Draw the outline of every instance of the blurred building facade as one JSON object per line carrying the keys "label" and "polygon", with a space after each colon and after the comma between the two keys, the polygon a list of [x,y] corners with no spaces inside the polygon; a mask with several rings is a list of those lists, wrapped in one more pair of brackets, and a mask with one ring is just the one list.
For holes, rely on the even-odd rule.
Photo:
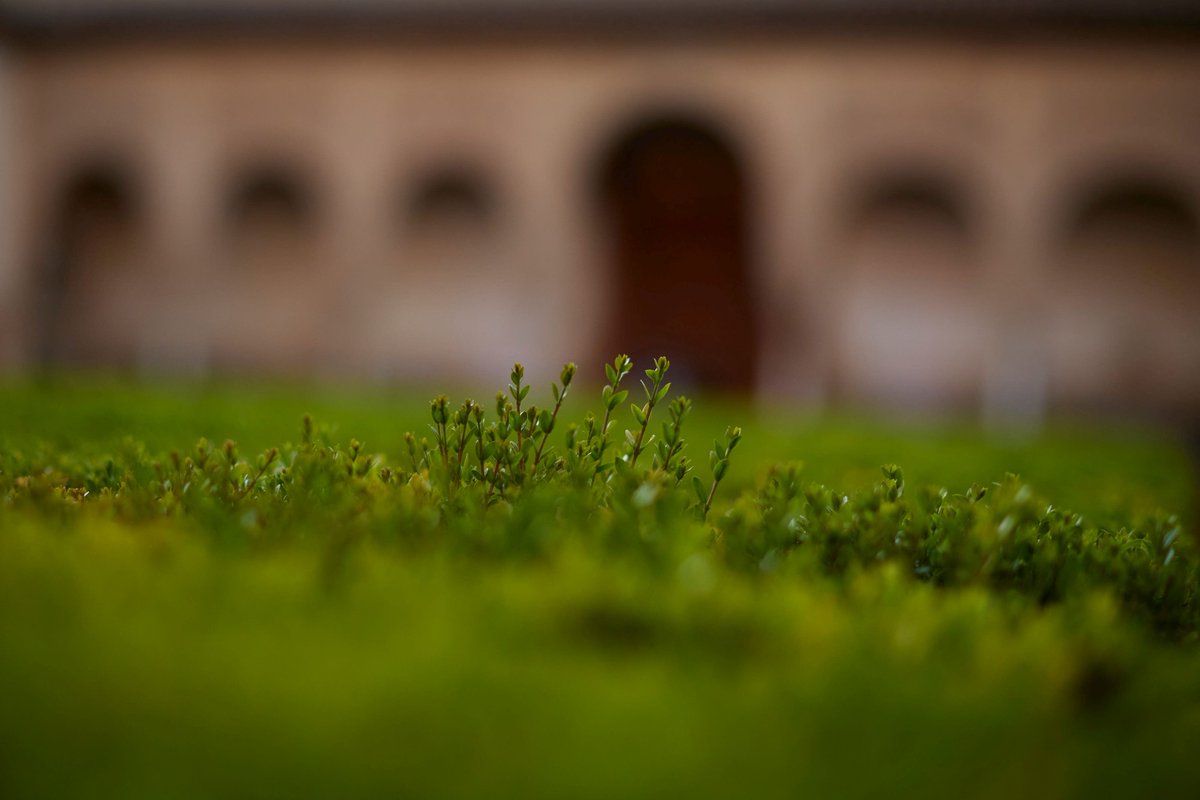
{"label": "blurred building facade", "polygon": [[812,1],[542,3],[537,0],[205,2],[194,0],[3,0],[0,80],[3,246],[0,255],[0,359],[13,370],[40,363],[100,365],[156,370],[347,374],[388,379],[491,378],[516,358],[545,375],[561,360],[668,353],[682,380],[811,403],[965,410],[1033,417],[1058,409],[1100,408],[1181,416],[1200,413],[1200,13],[1171,2],[952,4],[915,0],[852,4]]}

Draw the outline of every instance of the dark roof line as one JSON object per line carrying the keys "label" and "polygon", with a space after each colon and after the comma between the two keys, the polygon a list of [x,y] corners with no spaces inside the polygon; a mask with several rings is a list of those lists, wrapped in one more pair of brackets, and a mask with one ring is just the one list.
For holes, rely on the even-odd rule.
{"label": "dark roof line", "polygon": [[712,32],[835,29],[850,31],[898,28],[919,30],[998,29],[1037,32],[1137,31],[1175,33],[1200,33],[1200,2],[1187,0],[341,0],[41,0],[0,0],[0,28],[11,36],[36,38],[78,35],[138,33],[192,33],[387,32],[484,34],[627,31],[631,33]]}

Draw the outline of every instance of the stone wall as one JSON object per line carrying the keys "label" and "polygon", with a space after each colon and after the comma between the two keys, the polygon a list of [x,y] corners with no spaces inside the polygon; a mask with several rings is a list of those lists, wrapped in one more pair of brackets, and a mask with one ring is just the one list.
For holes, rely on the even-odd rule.
{"label": "stone wall", "polygon": [[[493,377],[498,365],[521,357],[539,375],[564,359],[598,358],[616,292],[593,185],[597,158],[624,132],[656,116],[691,119],[731,140],[749,187],[752,286],[759,340],[757,389],[763,397],[1035,416],[1049,408],[1097,405],[1187,413],[1200,405],[1200,52],[1157,42],[953,41],[912,37],[710,41],[695,44],[346,42],[320,46],[294,41],[115,41],[23,50],[11,100],[20,130],[5,153],[23,168],[10,187],[23,212],[3,215],[17,226],[3,255],[24,278],[4,284],[2,301],[21,310],[0,351],[27,362],[48,349],[35,340],[55,325],[69,357],[177,370],[260,369],[398,378]],[[61,221],[82,175],[110,185],[94,228],[65,256]],[[39,277],[64,259],[91,278],[62,278],[57,302],[37,302]]]}

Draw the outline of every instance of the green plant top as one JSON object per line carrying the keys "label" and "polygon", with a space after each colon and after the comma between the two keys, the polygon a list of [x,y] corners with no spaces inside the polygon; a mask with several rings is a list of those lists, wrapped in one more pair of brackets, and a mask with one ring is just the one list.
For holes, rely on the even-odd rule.
{"label": "green plant top", "polygon": [[135,524],[173,518],[232,549],[265,548],[287,541],[313,541],[325,548],[328,576],[335,578],[346,555],[362,542],[454,553],[469,558],[553,558],[581,546],[658,574],[672,574],[697,554],[709,565],[756,580],[801,580],[837,583],[888,564],[910,580],[940,587],[982,587],[1024,609],[1076,600],[1093,593],[1109,594],[1129,619],[1169,639],[1194,640],[1198,632],[1196,545],[1175,516],[1160,512],[1119,527],[1101,527],[1043,500],[1016,475],[961,491],[907,486],[902,469],[888,464],[876,484],[847,494],[804,479],[800,464],[772,465],[740,496],[719,501],[719,490],[742,434],[732,426],[707,451],[707,470],[695,467],[683,432],[692,404],[685,396],[670,399],[669,360],[660,357],[644,372],[638,398],[627,406],[632,359],[622,354],[605,366],[599,410],[567,424],[562,417],[578,370],[565,364],[544,408],[537,405],[521,364],[513,365],[508,386],[487,409],[470,399],[456,405],[443,395],[431,401],[428,435],[406,434],[404,454],[397,463],[369,453],[358,440],[337,444],[307,416],[299,440],[245,459],[231,440],[217,448],[202,439],[192,452],[158,459],[133,443],[108,459],[48,463],[13,452],[0,454],[0,520],[23,515],[70,525],[82,517],[101,516]]}

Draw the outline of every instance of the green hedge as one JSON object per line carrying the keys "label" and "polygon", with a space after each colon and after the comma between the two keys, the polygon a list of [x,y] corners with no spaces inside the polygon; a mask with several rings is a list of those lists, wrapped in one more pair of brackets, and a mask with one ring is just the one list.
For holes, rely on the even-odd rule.
{"label": "green hedge", "polygon": [[[730,429],[709,447],[686,445],[690,407],[664,393],[667,365],[656,364],[636,411],[610,400],[622,391],[619,361],[595,417],[553,412],[571,382],[565,372],[541,414],[515,369],[509,391],[485,410],[436,399],[426,410],[432,428],[380,454],[310,422],[296,426],[297,438],[245,454],[232,442],[173,451],[135,444],[38,445],[52,430],[5,430],[0,479],[0,795],[22,796],[379,796],[854,796],[1189,796],[1200,788],[1200,666],[1196,542],[1187,524],[1134,498],[1105,497],[1087,517],[1049,503],[1022,477],[982,475],[951,490],[914,485],[892,464],[857,488],[831,488],[799,464],[762,462],[752,436]],[[1131,463],[1111,463],[1110,481],[1138,485]]]}

